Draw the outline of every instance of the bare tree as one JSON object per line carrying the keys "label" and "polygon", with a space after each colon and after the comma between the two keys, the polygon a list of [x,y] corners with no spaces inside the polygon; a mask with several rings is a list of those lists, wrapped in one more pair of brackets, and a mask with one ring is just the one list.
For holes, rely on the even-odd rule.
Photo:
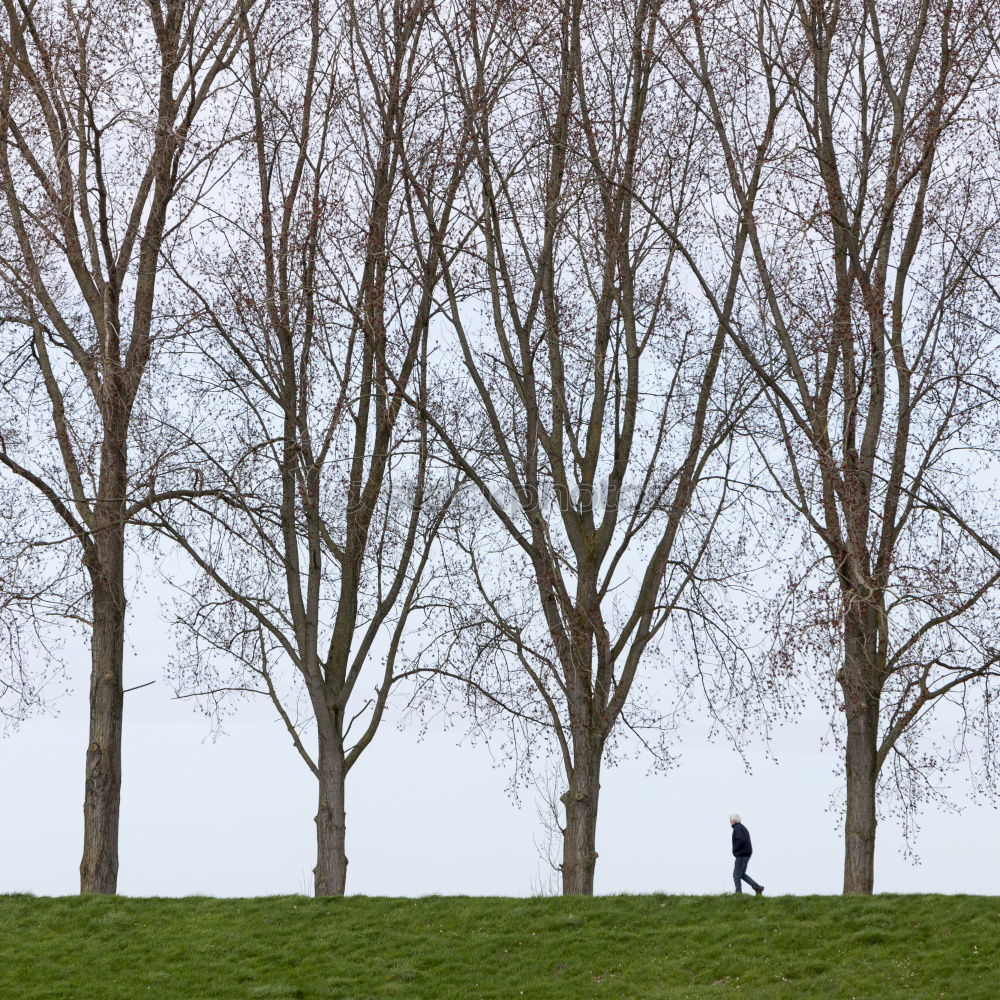
{"label": "bare tree", "polygon": [[[455,648],[440,669],[464,679],[474,710],[499,712],[554,741],[564,776],[561,877],[565,894],[593,893],[601,767],[623,729],[631,730],[662,756],[654,731],[664,726],[665,710],[635,701],[643,671],[674,622],[711,621],[711,611],[698,601],[712,529],[733,498],[727,485],[730,423],[744,402],[739,366],[731,370],[725,324],[707,310],[665,227],[704,245],[698,259],[713,278],[724,321],[734,306],[745,232],[731,211],[726,222],[706,207],[705,122],[692,119],[662,65],[670,47],[658,3],[592,3],[572,0],[543,8],[477,4],[452,47],[454,89],[473,130],[474,166],[466,192],[470,214],[481,222],[459,259],[445,267],[443,288],[456,342],[454,368],[441,364],[439,374],[470,389],[449,405],[446,392],[433,395],[429,419],[485,502],[487,521],[463,520],[455,542],[465,555],[455,573],[468,610],[455,622]],[[713,219],[719,220],[723,252],[714,243]]]}
{"label": "bare tree", "polygon": [[448,231],[464,165],[460,121],[453,122],[435,87],[435,35],[425,0],[397,0],[391,4],[310,0],[308,4],[270,8],[255,27],[246,22],[245,90],[238,113],[247,117],[247,156],[230,177],[230,188],[247,192],[238,200],[227,197],[199,229],[204,259],[188,283],[195,405],[213,414],[194,443],[202,452],[203,486],[216,492],[201,503],[161,506],[159,527],[186,550],[199,571],[179,623],[188,640],[177,666],[183,692],[221,707],[232,695],[261,695],[271,699],[298,752],[318,781],[316,895],[343,895],[347,875],[345,780],[378,731],[394,683],[409,663],[406,629],[424,626],[434,595],[434,541],[455,491],[454,474],[435,475],[428,425],[403,404],[402,392],[426,402],[429,333],[443,252],[403,192],[402,171],[412,171],[432,202],[437,234]]}
{"label": "bare tree", "polygon": [[235,14],[242,4],[217,0],[103,0],[99,3],[78,0],[4,0],[0,20],[0,190],[3,196],[0,265],[5,303],[0,372],[13,415],[0,424],[0,466],[30,485],[58,523],[61,536],[48,539],[75,545],[90,610],[78,612],[75,600],[66,609],[84,619],[91,643],[90,727],[87,751],[81,891],[114,893],[117,885],[126,592],[126,529],[136,512],[154,497],[149,472],[157,463],[157,447],[140,455],[137,407],[158,349],[157,305],[162,250],[185,215],[170,216],[179,194],[196,185],[215,144],[196,127],[199,115],[214,98],[238,44]]}
{"label": "bare tree", "polygon": [[[701,84],[692,102],[716,128],[732,197],[747,227],[754,267],[747,269],[744,307],[727,324],[735,343],[759,377],[767,403],[747,426],[776,498],[799,516],[804,538],[799,571],[789,581],[782,655],[832,666],[846,723],[845,892],[873,892],[878,790],[911,793],[942,758],[920,748],[919,739],[935,706],[955,702],[968,723],[991,725],[989,703],[1000,657],[997,642],[1000,559],[990,456],[997,417],[997,188],[990,163],[995,154],[990,95],[997,86],[996,5],[989,2],[962,7],[930,0],[900,3],[768,2],[691,8],[691,29],[677,44]],[[762,192],[748,182],[746,160],[769,146]],[[742,55],[721,64],[719,52],[732,44]]]}

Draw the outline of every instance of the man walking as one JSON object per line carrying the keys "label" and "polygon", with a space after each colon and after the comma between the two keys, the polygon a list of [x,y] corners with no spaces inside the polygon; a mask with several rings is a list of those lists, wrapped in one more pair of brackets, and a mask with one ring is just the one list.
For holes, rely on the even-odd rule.
{"label": "man walking", "polygon": [[748,829],[742,824],[740,815],[735,813],[730,816],[730,821],[732,828],[732,850],[735,860],[734,872],[735,892],[742,893],[742,880],[750,885],[758,896],[764,892],[764,886],[759,884],[745,873],[752,853],[751,839]]}

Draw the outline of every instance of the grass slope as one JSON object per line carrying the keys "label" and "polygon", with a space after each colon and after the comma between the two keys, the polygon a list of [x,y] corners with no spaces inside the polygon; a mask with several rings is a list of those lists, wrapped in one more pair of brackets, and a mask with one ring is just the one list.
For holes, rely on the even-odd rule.
{"label": "grass slope", "polygon": [[338,1000],[469,1000],[524,997],[534,1000],[737,997],[768,998],[910,997],[993,998],[1000,996],[1000,898],[914,896],[757,898],[748,895],[707,897],[639,896],[525,899],[456,898],[312,900],[301,896],[248,899],[37,898],[0,895],[0,996],[5,1000],[122,1000],[143,997],[171,1000],[331,998]]}

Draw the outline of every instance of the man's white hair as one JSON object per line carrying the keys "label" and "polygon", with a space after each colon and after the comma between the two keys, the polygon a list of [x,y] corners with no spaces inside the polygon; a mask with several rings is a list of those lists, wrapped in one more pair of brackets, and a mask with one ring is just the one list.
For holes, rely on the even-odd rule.
{"label": "man's white hair", "polygon": [[741,822],[741,817],[739,813],[732,813],[730,816],[730,823],[732,824]]}

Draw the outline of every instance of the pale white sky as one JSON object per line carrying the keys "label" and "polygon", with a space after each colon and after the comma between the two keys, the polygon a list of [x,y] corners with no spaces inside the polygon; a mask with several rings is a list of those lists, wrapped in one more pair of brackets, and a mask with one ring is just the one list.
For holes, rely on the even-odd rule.
{"label": "pale white sky", "polygon": [[[148,614],[133,621],[132,643],[144,636],[143,654],[127,653],[127,685],[157,678],[156,685],[127,695],[119,891],[132,895],[250,895],[311,892],[314,840],[315,782],[266,704],[244,705],[228,724],[228,734],[212,742],[209,723],[187,702],[177,702],[160,677],[168,651],[167,632]],[[708,744],[697,724],[682,731],[681,764],[667,775],[650,775],[645,761],[630,760],[604,773],[598,840],[597,892],[719,893],[732,890],[728,813],[741,811],[755,844],[749,872],[773,894],[839,893],[842,861],[839,819],[828,811],[835,761],[819,745],[825,721],[817,715],[779,733],[774,745],[778,764],[754,751],[749,775],[738,756],[722,743]],[[398,730],[391,718],[348,780],[348,892],[375,895],[531,895],[541,885],[538,841],[542,832],[532,791],[515,804],[507,794],[509,771],[486,747],[463,739],[463,729],[433,728],[420,743],[414,729]],[[25,891],[49,895],[77,892],[81,840],[83,755],[86,742],[86,681],[81,673],[55,719],[34,719],[0,742],[0,892]],[[921,866],[901,856],[897,827],[881,826],[876,867],[876,891],[1000,894],[1000,873],[993,861],[997,829],[995,809],[981,804],[957,814],[926,812],[917,848]]]}

